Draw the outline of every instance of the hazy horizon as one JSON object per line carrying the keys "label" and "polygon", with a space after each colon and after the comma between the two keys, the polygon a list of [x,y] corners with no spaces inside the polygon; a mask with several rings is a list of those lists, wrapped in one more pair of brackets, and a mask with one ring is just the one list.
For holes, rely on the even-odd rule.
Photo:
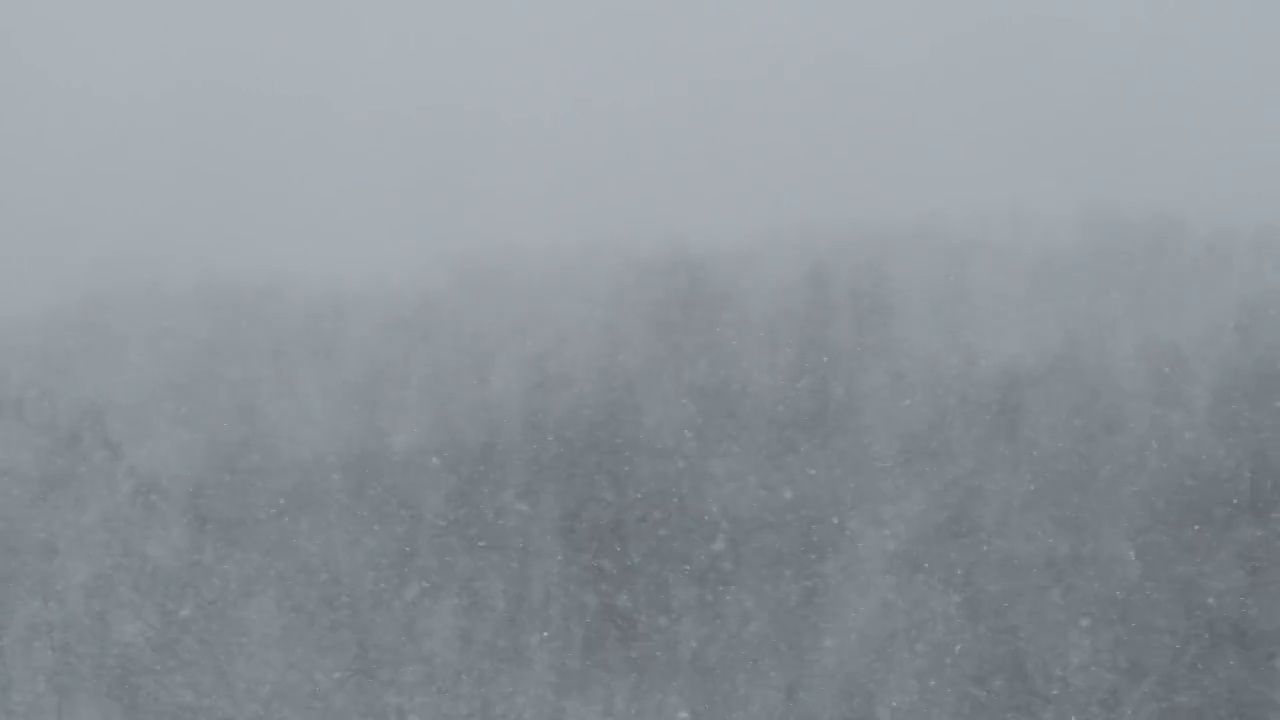
{"label": "hazy horizon", "polygon": [[0,24],[0,139],[0,226],[8,287],[122,269],[185,267],[359,274],[422,262],[444,246],[608,242],[615,237],[736,236],[788,228],[1026,214],[1062,217],[1095,207],[1245,226],[1280,220],[1280,143],[1274,142],[1280,67],[1267,46],[1280,12],[1258,3],[1227,2],[1208,10],[1186,2],[969,3],[962,8],[941,2],[661,3],[610,6],[562,0],[537,4],[274,3],[160,4],[131,0],[108,4],[24,1],[9,3]]}

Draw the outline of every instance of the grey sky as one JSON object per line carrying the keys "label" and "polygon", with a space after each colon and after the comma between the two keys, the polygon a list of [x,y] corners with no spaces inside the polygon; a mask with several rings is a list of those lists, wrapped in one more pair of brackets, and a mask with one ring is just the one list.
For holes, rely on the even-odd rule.
{"label": "grey sky", "polygon": [[1164,208],[1207,219],[1266,220],[1280,215],[1279,62],[1267,45],[1277,35],[1277,12],[1261,2],[1138,2],[890,1],[439,2],[229,0],[210,2],[8,0],[0,14],[0,227],[8,277],[36,278],[102,264],[183,260],[195,265],[373,268],[419,256],[420,248],[495,238],[535,241],[670,231],[734,232],[791,224],[1029,208],[1069,211],[1083,203],[1115,202],[1132,209]]}

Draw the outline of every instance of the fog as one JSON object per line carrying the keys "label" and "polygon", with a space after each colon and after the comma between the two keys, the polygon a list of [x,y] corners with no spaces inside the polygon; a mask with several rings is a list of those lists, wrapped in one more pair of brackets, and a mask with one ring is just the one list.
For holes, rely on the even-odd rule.
{"label": "fog", "polygon": [[1259,3],[710,3],[104,3],[9,0],[0,14],[0,715],[29,720],[723,720],[1175,720],[1280,718],[1280,259],[1277,64],[1268,48],[1280,11]]}
{"label": "fog", "polygon": [[155,262],[342,269],[399,265],[442,245],[587,240],[658,233],[735,234],[768,228],[912,218],[928,212],[956,218],[1033,211],[1071,214],[1100,205],[1234,223],[1275,220],[1280,181],[1280,142],[1274,141],[1280,68],[1270,47],[1279,12],[1264,2],[1103,2],[723,2],[602,4],[559,0],[544,3],[54,2],[10,0],[0,30],[2,228],[7,252],[46,271],[80,272],[87,267]]}

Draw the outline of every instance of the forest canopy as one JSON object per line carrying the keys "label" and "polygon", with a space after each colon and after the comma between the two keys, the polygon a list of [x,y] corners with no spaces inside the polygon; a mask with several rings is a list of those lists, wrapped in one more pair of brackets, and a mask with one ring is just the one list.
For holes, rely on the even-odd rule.
{"label": "forest canopy", "polygon": [[176,287],[105,286],[35,315],[6,320],[0,352],[0,716],[19,718],[381,718],[760,718],[856,720],[1036,718],[1276,718],[1280,706],[1280,234],[1200,232],[1174,223],[1110,221],[990,242],[941,231],[789,237],[743,246],[685,244],[469,258],[412,287],[324,289],[230,279]]}

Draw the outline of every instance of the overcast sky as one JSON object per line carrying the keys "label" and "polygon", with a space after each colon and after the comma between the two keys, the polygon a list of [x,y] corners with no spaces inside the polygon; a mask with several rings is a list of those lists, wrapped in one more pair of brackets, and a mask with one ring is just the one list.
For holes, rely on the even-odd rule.
{"label": "overcast sky", "polygon": [[1280,54],[1266,47],[1280,35],[1280,11],[1262,0],[1197,1],[831,0],[470,1],[312,0],[7,0],[0,9],[0,240],[7,278],[111,264],[169,261],[346,269],[401,263],[430,247],[496,238],[532,241],[668,232],[735,232],[781,226],[945,213],[1005,212],[1010,208],[1068,210],[1097,201],[1247,222],[1280,216]]}

